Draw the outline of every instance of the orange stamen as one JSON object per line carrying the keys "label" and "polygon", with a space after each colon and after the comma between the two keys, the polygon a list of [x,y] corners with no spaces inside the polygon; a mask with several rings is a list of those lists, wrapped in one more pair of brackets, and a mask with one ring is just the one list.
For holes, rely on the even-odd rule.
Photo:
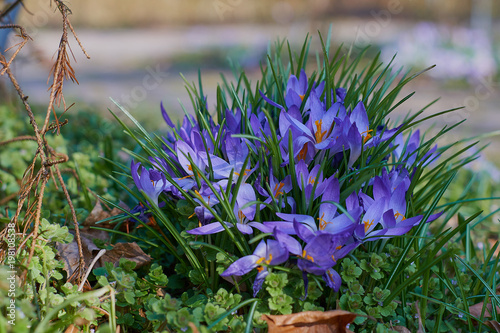
{"label": "orange stamen", "polygon": [[325,135],[326,135],[327,131],[322,132],[322,120],[317,120],[316,119],[315,124],[317,128],[317,129],[315,133],[316,142],[318,143],[322,142]]}
{"label": "orange stamen", "polygon": [[275,193],[274,196],[276,198],[279,196],[277,195],[284,194],[281,189],[284,187],[284,183],[283,182],[279,182],[281,183],[275,185],[274,192]]}
{"label": "orange stamen", "polygon": [[240,223],[244,223],[242,221],[244,220],[242,219],[246,217],[240,209],[238,212],[238,218]]}
{"label": "orange stamen", "polygon": [[402,217],[402,220],[405,220],[406,219],[404,215],[398,212],[395,213],[397,214],[394,214],[395,219],[399,219],[397,218]]}
{"label": "orange stamen", "polygon": [[[361,133],[361,135],[363,139],[363,143],[366,143],[371,137],[372,139],[372,135],[369,133],[374,131],[372,130],[370,130],[367,126],[367,130]],[[366,134],[366,136],[363,135]]]}
{"label": "orange stamen", "polygon": [[314,258],[312,256],[308,255],[307,254],[306,250],[303,250],[302,257],[314,263]]}
{"label": "orange stamen", "polygon": [[363,221],[365,230],[365,234],[367,232],[370,227],[374,224],[373,221],[375,220],[371,220],[371,223],[368,219],[367,221]]}
{"label": "orange stamen", "polygon": [[322,216],[317,218],[317,220],[321,221],[320,222],[319,224],[319,228],[320,230],[324,230],[328,224],[330,224],[333,222],[328,222],[324,220],[324,215],[325,215],[323,212]]}
{"label": "orange stamen", "polygon": [[308,150],[308,146],[306,143],[300,151],[298,155],[298,160],[301,161],[299,160],[303,160],[305,161],[307,154]]}
{"label": "orange stamen", "polygon": [[[251,172],[251,169],[245,169],[243,174],[245,177],[250,170]],[[233,173],[238,176],[240,175],[240,173],[236,172]]]}

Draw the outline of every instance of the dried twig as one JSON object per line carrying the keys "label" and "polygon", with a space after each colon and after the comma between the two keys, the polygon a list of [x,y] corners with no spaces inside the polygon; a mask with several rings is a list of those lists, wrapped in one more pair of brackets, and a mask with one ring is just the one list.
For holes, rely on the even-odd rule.
{"label": "dried twig", "polygon": [[14,53],[8,61],[5,61],[5,57],[1,62],[4,67],[4,68],[1,72],[0,70],[0,75],[4,75],[6,71],[9,67],[24,45],[30,40],[32,40],[32,38],[28,35],[23,27],[19,25],[13,24],[5,24],[7,25],[0,26],[0,29],[11,29],[15,28],[19,29],[20,33],[19,37],[22,37],[23,41],[13,46],[13,47],[18,46],[18,47]]}
{"label": "dried twig", "polygon": [[32,136],[20,136],[9,140],[3,141],[0,142],[0,146],[9,144],[14,142],[25,141],[36,141],[37,139],[36,137]]}
{"label": "dried twig", "polygon": [[0,21],[19,5],[22,5],[24,8],[23,0],[16,0],[15,2],[7,4],[6,9],[2,11],[0,11]]}
{"label": "dried twig", "polygon": [[[67,120],[60,122],[55,110],[55,106],[59,106],[62,101],[65,110],[67,110],[63,95],[63,84],[65,80],[70,79],[77,83],[75,72],[70,63],[68,53],[68,28],[70,29],[85,55],[89,58],[67,17],[72,11],[60,0],[54,0],[62,16],[63,22],[61,39],[58,50],[58,54],[52,70],[53,81],[50,87],[50,96],[43,126],[39,128],[28,101],[28,97],[24,94],[10,69],[10,65],[21,49],[31,38],[26,33],[23,27],[16,25],[5,25],[0,28],[18,28],[23,41],[17,45],[18,47],[9,61],[0,53],[0,62],[3,66],[0,75],[7,74],[14,88],[17,92],[26,110],[34,132],[34,136],[21,136],[0,143],[2,145],[17,141],[28,140],[36,141],[38,147],[34,155],[33,160],[24,173],[21,183],[21,188],[18,194],[18,205],[12,221],[20,229],[18,222],[26,202],[27,205],[23,220],[24,226],[22,233],[25,237],[30,228],[32,232],[23,240],[21,248],[31,236],[32,242],[28,260],[28,264],[33,257],[36,241],[39,235],[39,229],[43,198],[48,181],[52,177],[57,188],[57,182],[61,186],[71,211],[75,229],[75,235],[78,246],[80,259],[78,280],[82,278],[85,271],[85,263],[76,213],[70,196],[63,179],[58,165],[68,161],[68,156],[57,152],[48,144],[46,137],[47,132],[55,130],[59,135],[61,126],[67,124]],[[54,114],[54,122],[50,123],[51,114]],[[56,182],[54,173],[58,177]],[[23,3],[19,0],[16,4]],[[0,13],[1,18],[4,13]]]}

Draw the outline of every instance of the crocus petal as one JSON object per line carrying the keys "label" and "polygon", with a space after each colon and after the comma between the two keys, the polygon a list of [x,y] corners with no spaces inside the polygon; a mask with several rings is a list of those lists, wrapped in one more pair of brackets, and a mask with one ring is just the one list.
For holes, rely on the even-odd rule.
{"label": "crocus petal", "polygon": [[268,226],[267,226],[260,222],[250,222],[246,224],[264,233],[271,233],[273,230],[274,229]]}
{"label": "crocus petal", "polygon": [[346,208],[348,211],[351,210],[356,209],[354,208],[360,207],[360,202],[356,192],[354,192],[346,198]]}
{"label": "crocus petal", "polygon": [[277,213],[276,214],[276,215],[286,221],[291,222],[296,221],[306,225],[313,231],[316,231],[317,229],[314,218],[308,215],[295,214]]}
{"label": "crocus petal", "polygon": [[[218,233],[224,230],[226,230],[225,229],[220,222],[212,222],[214,223],[207,224],[203,226],[190,230],[187,231],[187,233],[195,235],[206,235],[211,234]],[[234,225],[228,222],[224,222],[228,228],[234,227],[232,226]]]}
{"label": "crocus petal", "polygon": [[241,131],[240,125],[241,123],[241,111],[238,107],[235,112],[234,114],[233,111],[229,109],[226,110],[226,122],[227,126],[232,133],[240,133]]}
{"label": "crocus petal", "polygon": [[406,207],[405,192],[406,192],[404,183],[400,183],[400,184],[395,190],[392,195],[390,199],[389,206],[398,216],[397,220],[401,220],[405,216],[406,212]]}
{"label": "crocus petal", "polygon": [[[248,203],[254,201],[256,201],[256,197],[254,189],[252,185],[248,184],[241,184],[237,194],[236,201],[239,207],[242,207]],[[249,220],[253,220],[256,210],[256,205],[251,205],[240,210]]]}
{"label": "crocus petal", "polygon": [[269,104],[277,108],[282,109],[283,109],[283,106],[280,105],[276,103],[270,99],[259,89],[259,92],[262,98]]}
{"label": "crocus petal", "polygon": [[254,253],[253,254],[259,257],[259,258],[268,256],[267,255],[267,246],[265,241],[263,240],[261,240],[254,251]]}
{"label": "crocus petal", "polygon": [[254,281],[253,286],[253,297],[256,297],[259,291],[260,291],[265,280],[265,278],[268,274],[268,272],[266,268],[264,266],[264,270],[258,273],[258,274]]}
{"label": "crocus petal", "polygon": [[237,223],[236,226],[241,233],[244,234],[251,234],[253,233],[253,229],[249,225],[241,223]]}
{"label": "crocus petal", "polygon": [[134,182],[139,189],[142,189],[138,172],[139,168],[141,164],[140,162],[136,163],[132,160],[131,163],[131,172]]}
{"label": "crocus petal", "polygon": [[289,253],[286,247],[284,247],[276,240],[269,239],[268,241],[267,239],[267,254],[266,259],[271,259],[269,264],[272,265],[278,265],[284,263],[287,259],[288,261]]}
{"label": "crocus petal", "polygon": [[264,230],[272,230],[276,228],[277,229],[287,234],[295,234],[295,231],[293,227],[293,223],[289,221],[267,221],[262,223],[267,228]]}
{"label": "crocus petal", "polygon": [[330,183],[328,187],[326,187],[322,196],[322,202],[320,206],[319,213],[320,218],[325,221],[329,222],[333,219],[335,215],[337,210],[337,206],[331,203],[328,203],[328,201],[338,203],[340,198],[340,191],[339,182],[337,178],[333,178]]}
{"label": "crocus petal", "polygon": [[323,276],[323,280],[327,283],[328,286],[336,292],[340,289],[341,283],[342,281],[340,275],[336,271],[331,268],[327,270]]}
{"label": "crocus petal", "polygon": [[369,122],[366,110],[364,105],[362,101],[360,101],[353,110],[350,116],[350,119],[352,123],[357,125],[357,127],[360,131],[360,133],[369,129]]}
{"label": "crocus petal", "polygon": [[363,210],[359,207],[349,212],[351,216],[350,217],[346,214],[342,214],[336,217],[329,223],[324,227],[323,231],[334,235],[338,235],[344,237],[348,234],[352,233],[352,232],[358,224],[359,218]]}
{"label": "crocus petal", "polygon": [[165,121],[169,127],[174,128],[175,128],[175,126],[171,120],[163,105],[162,101],[160,104],[161,110],[162,115]]}
{"label": "crocus petal", "polygon": [[[193,175],[193,166],[192,168],[191,163],[187,158],[189,155],[195,165],[197,160],[197,155],[191,147],[186,143],[182,141],[178,141],[176,142],[176,146],[175,148],[178,160],[180,164],[184,170],[188,175]],[[199,168],[203,170],[205,168],[201,168],[200,165],[197,165]]]}
{"label": "crocus petal", "polygon": [[288,89],[285,97],[285,101],[287,108],[289,108],[293,106],[297,106],[300,107],[302,103],[302,99],[299,94],[295,91],[291,89]]}
{"label": "crocus petal", "polygon": [[234,275],[237,276],[241,276],[249,272],[256,267],[257,267],[256,261],[260,258],[256,255],[248,255],[237,260],[228,267],[224,272],[219,275],[224,276],[230,276]]}
{"label": "crocus petal", "polygon": [[298,120],[291,117],[288,113],[284,113],[285,117],[295,129],[301,133],[305,136],[309,138],[311,142],[315,142],[315,139],[313,134],[311,130],[305,125]]}
{"label": "crocus petal", "polygon": [[307,243],[311,241],[315,236],[314,232],[309,228],[308,228],[301,223],[294,219],[293,224],[294,229],[297,236],[305,242]]}
{"label": "crocus petal", "polygon": [[[288,134],[289,130],[292,126],[291,122],[288,119],[288,117],[295,119],[300,122],[302,118],[300,111],[296,106],[291,106],[287,112],[283,110],[282,110],[279,117],[279,125],[280,133],[283,137]],[[292,132],[293,136],[300,131],[299,131],[293,127]],[[288,145],[288,141],[284,144]]]}
{"label": "crocus petal", "polygon": [[286,248],[289,252],[298,256],[302,255],[302,247],[299,242],[299,241],[285,233],[280,231],[276,228],[274,228],[273,234],[275,238],[280,244],[282,247]]}
{"label": "crocus petal", "polygon": [[315,91],[311,91],[310,95],[309,96],[309,105],[311,109],[310,116],[310,121],[312,126],[314,126],[316,122],[322,121],[322,119],[325,114],[325,112],[322,104],[320,100]]}
{"label": "crocus petal", "polygon": [[347,136],[347,140],[349,145],[350,154],[348,163],[348,167],[351,167],[355,162],[357,160],[361,153],[362,145],[362,136],[361,136],[357,127],[356,124],[353,124],[350,129]]}
{"label": "crocus petal", "polygon": [[365,232],[368,233],[373,230],[380,221],[385,210],[387,203],[387,198],[383,197],[373,203],[370,207],[366,212],[362,220],[365,226]]}
{"label": "crocus petal", "polygon": [[381,177],[377,176],[374,178],[373,191],[373,197],[375,201],[377,201],[381,198],[384,197],[388,197],[388,199],[391,195],[391,191],[389,187],[390,185],[391,184],[386,184]]}
{"label": "crocus petal", "polygon": [[339,102],[343,102],[346,96],[347,92],[348,91],[344,88],[337,88],[335,91],[335,92],[337,96],[337,101]]}

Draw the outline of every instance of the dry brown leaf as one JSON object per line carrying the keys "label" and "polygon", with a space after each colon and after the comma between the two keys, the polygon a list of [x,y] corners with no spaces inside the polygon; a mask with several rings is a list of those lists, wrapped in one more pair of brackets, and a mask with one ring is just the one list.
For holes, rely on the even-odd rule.
{"label": "dry brown leaf", "polygon": [[487,326],[495,330],[495,332],[500,333],[500,323],[496,321],[487,321],[485,322]]}
{"label": "dry brown leaf", "polygon": [[113,249],[106,252],[99,260],[95,267],[104,266],[104,263],[109,262],[113,263],[117,267],[121,258],[125,258],[129,260],[137,263],[136,268],[139,268],[151,262],[151,257],[143,252],[141,248],[134,242],[132,243],[118,243],[114,245]]}
{"label": "dry brown leaf", "polygon": [[[109,212],[104,210],[100,201],[98,199],[95,205],[91,212],[86,219],[82,223],[83,226],[95,226],[97,222],[107,218],[121,214],[122,212],[121,210],[115,207]],[[103,228],[112,228],[115,226],[107,222],[96,225]]]}
{"label": "dry brown leaf", "polygon": [[323,312],[319,311],[308,311],[287,315],[262,315],[262,319],[266,320],[268,325],[269,333],[291,332],[304,333],[337,333],[352,332],[345,327],[352,322],[356,318],[356,314],[346,311],[338,310],[337,310]]}
{"label": "dry brown leaf", "polygon": [[[107,251],[97,262],[93,268],[103,267],[107,261],[113,263],[117,267],[121,258],[125,258],[130,260],[136,262],[138,268],[150,263],[151,257],[144,253],[136,243],[118,243],[112,249]],[[90,229],[80,231],[83,253],[86,264],[89,265],[98,253],[101,250],[94,244],[93,240],[96,239],[106,241],[110,238],[106,231]],[[56,248],[59,253],[59,258],[64,264],[64,270],[68,273],[68,277],[73,275],[79,264],[79,254],[77,242],[74,239],[72,243],[66,244],[57,243]]]}
{"label": "dry brown leaf", "polygon": [[411,331],[407,328],[403,326],[393,326],[392,329],[393,330],[400,333],[411,333]]}
{"label": "dry brown leaf", "polygon": [[73,325],[70,325],[65,331],[65,333],[78,333],[81,331],[78,328]]}
{"label": "dry brown leaf", "polygon": [[[64,269],[68,274],[68,276],[72,276],[75,271],[79,265],[79,256],[78,245],[75,238],[71,243],[65,244],[57,243],[56,248],[59,254],[59,258],[64,264]],[[81,231],[80,236],[82,243],[83,256],[87,265],[90,264],[95,255],[99,252],[99,248],[93,243],[93,239],[97,238],[102,239],[103,235],[107,236],[106,232],[95,230],[90,230],[86,231]],[[73,234],[75,232],[69,231]]]}
{"label": "dry brown leaf", "polygon": [[[469,307],[469,313],[474,316],[478,318],[480,318],[484,302],[480,302]],[[488,303],[484,312],[484,318],[491,317],[492,307],[491,303]],[[496,310],[498,314],[500,310],[500,309],[497,305]]]}

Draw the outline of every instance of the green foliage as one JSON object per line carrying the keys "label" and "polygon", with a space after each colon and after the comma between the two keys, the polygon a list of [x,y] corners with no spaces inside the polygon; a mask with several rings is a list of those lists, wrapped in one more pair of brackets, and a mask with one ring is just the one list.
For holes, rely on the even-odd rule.
{"label": "green foliage", "polygon": [[[108,179],[115,167],[113,163],[122,160],[118,152],[121,147],[129,145],[131,141],[123,132],[117,124],[87,110],[74,113],[68,111],[63,118],[68,120],[68,124],[61,129],[61,135],[47,135],[48,142],[60,152],[69,155],[69,161],[60,167],[69,192],[75,206],[85,213],[80,217],[84,219],[92,209],[95,203],[95,198],[89,191],[102,194],[107,198],[114,201],[126,199],[118,185]],[[0,199],[15,195],[20,189],[19,184],[24,172],[32,161],[37,146],[35,141],[20,141],[0,146]],[[24,135],[32,135],[33,129],[17,106],[0,105],[0,142],[9,140]],[[52,194],[44,199],[45,214],[52,212],[59,212],[63,209],[67,209],[66,201],[63,193],[57,189],[53,182],[49,181],[46,192]],[[15,213],[17,200],[11,200],[2,204]],[[69,208],[66,213],[58,215],[53,213],[53,217],[65,220],[69,215]],[[39,108],[34,106],[35,115]]]}
{"label": "green foliage", "polygon": [[[64,263],[59,260],[57,251],[55,247],[55,242],[66,243],[70,242],[73,238],[68,229],[42,219],[40,226],[40,235],[35,244],[34,255],[27,268],[26,282],[21,284],[21,278],[19,274],[6,266],[0,266],[0,273],[3,282],[15,275],[16,290],[13,295],[6,285],[0,284],[0,307],[1,311],[0,322],[7,322],[15,318],[15,326],[7,326],[13,328],[12,332],[38,332],[59,331],[76,322],[84,323],[86,327],[97,324],[101,314],[90,308],[99,306],[99,299],[90,293],[85,294],[78,290],[77,286],[65,281]],[[23,248],[16,256],[16,262],[23,264],[28,259],[31,242],[27,241],[28,247]],[[15,315],[11,317],[3,315],[11,313],[8,307],[11,299],[15,299]]]}

